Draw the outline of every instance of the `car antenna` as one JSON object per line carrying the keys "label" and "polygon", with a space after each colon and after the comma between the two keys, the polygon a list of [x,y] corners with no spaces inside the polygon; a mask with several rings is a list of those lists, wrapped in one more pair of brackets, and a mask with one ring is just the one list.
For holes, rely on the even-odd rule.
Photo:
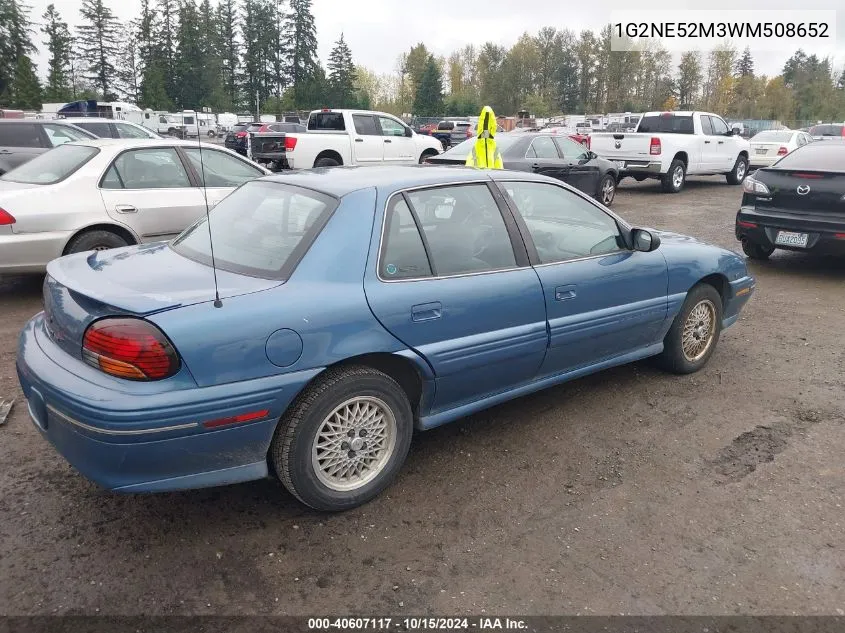
{"label": "car antenna", "polygon": [[[202,188],[205,205],[208,231],[210,243],[210,249],[212,266],[214,279],[215,293],[214,307],[218,308],[222,307],[222,302],[220,298],[213,243],[212,233],[210,223],[210,210],[207,197],[206,179],[204,169],[204,163],[202,155],[202,147],[199,119],[197,115],[195,121],[197,129],[197,136],[201,170],[202,182]],[[202,113],[210,113],[211,109],[207,107],[202,107]]]}

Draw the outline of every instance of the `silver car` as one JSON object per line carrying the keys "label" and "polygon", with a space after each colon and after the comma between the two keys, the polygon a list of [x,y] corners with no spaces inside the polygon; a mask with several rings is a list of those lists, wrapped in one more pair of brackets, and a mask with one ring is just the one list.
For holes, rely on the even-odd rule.
{"label": "silver car", "polygon": [[95,139],[64,144],[49,151],[0,177],[0,273],[35,273],[44,271],[49,261],[66,254],[169,239],[177,235],[206,212],[206,204],[212,207],[244,182],[271,172],[225,148],[172,139]]}

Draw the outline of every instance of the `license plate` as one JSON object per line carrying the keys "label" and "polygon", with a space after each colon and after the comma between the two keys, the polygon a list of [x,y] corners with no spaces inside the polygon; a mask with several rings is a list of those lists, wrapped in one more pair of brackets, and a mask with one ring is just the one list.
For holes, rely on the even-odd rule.
{"label": "license plate", "polygon": [[756,153],[759,155],[763,155],[767,154],[767,150],[765,149],[756,149]]}
{"label": "license plate", "polygon": [[775,244],[802,247],[806,247],[808,242],[808,234],[802,233],[783,231],[779,231],[775,240]]}
{"label": "license plate", "polygon": [[613,161],[617,168],[620,169],[624,169],[626,165],[627,164],[623,161]]}

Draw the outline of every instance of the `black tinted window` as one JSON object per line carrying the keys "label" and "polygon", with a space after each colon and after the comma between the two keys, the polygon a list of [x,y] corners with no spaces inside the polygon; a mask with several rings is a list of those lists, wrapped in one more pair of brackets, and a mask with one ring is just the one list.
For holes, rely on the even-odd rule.
{"label": "black tinted window", "polygon": [[385,279],[404,279],[426,277],[431,276],[431,268],[426,254],[424,245],[411,212],[403,198],[398,196],[393,198],[386,220],[383,249],[380,264],[380,276]]}
{"label": "black tinted window", "polygon": [[112,136],[110,127],[108,123],[98,122],[86,122],[75,123],[75,125],[92,133],[101,138],[109,138]]}
{"label": "black tinted window", "polygon": [[466,185],[422,190],[409,193],[408,198],[421,223],[429,248],[435,275],[442,276],[505,269],[515,267],[515,257],[505,223],[491,193],[485,185]]}
{"label": "black tinted window", "polygon": [[0,124],[0,146],[37,148],[42,147],[42,143],[39,131],[37,126],[33,124],[29,124],[10,123],[8,124]]}
{"label": "black tinted window", "polygon": [[693,120],[691,115],[677,115],[671,114],[665,115],[661,115],[644,116],[637,131],[641,133],[669,133],[694,134]]}
{"label": "black tinted window", "polygon": [[537,250],[541,263],[552,263],[618,251],[625,247],[619,229],[613,218],[579,196],[560,187],[541,183],[519,182],[505,182],[504,187],[513,200],[528,229]]}
{"label": "black tinted window", "polygon": [[320,112],[310,116],[308,123],[308,130],[316,130],[345,131],[345,121],[342,113],[328,112]]}
{"label": "black tinted window", "polygon": [[357,133],[361,135],[371,135],[376,136],[381,135],[381,131],[376,122],[374,117],[370,115],[353,115],[353,122]]}

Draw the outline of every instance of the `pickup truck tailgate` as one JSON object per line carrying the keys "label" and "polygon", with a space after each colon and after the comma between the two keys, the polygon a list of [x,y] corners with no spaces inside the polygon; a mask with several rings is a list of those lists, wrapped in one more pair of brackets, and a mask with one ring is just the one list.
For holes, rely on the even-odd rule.
{"label": "pickup truck tailgate", "polygon": [[590,149],[600,156],[610,160],[617,161],[635,160],[640,161],[656,158],[650,155],[650,145],[653,134],[627,133],[595,133],[590,136]]}

